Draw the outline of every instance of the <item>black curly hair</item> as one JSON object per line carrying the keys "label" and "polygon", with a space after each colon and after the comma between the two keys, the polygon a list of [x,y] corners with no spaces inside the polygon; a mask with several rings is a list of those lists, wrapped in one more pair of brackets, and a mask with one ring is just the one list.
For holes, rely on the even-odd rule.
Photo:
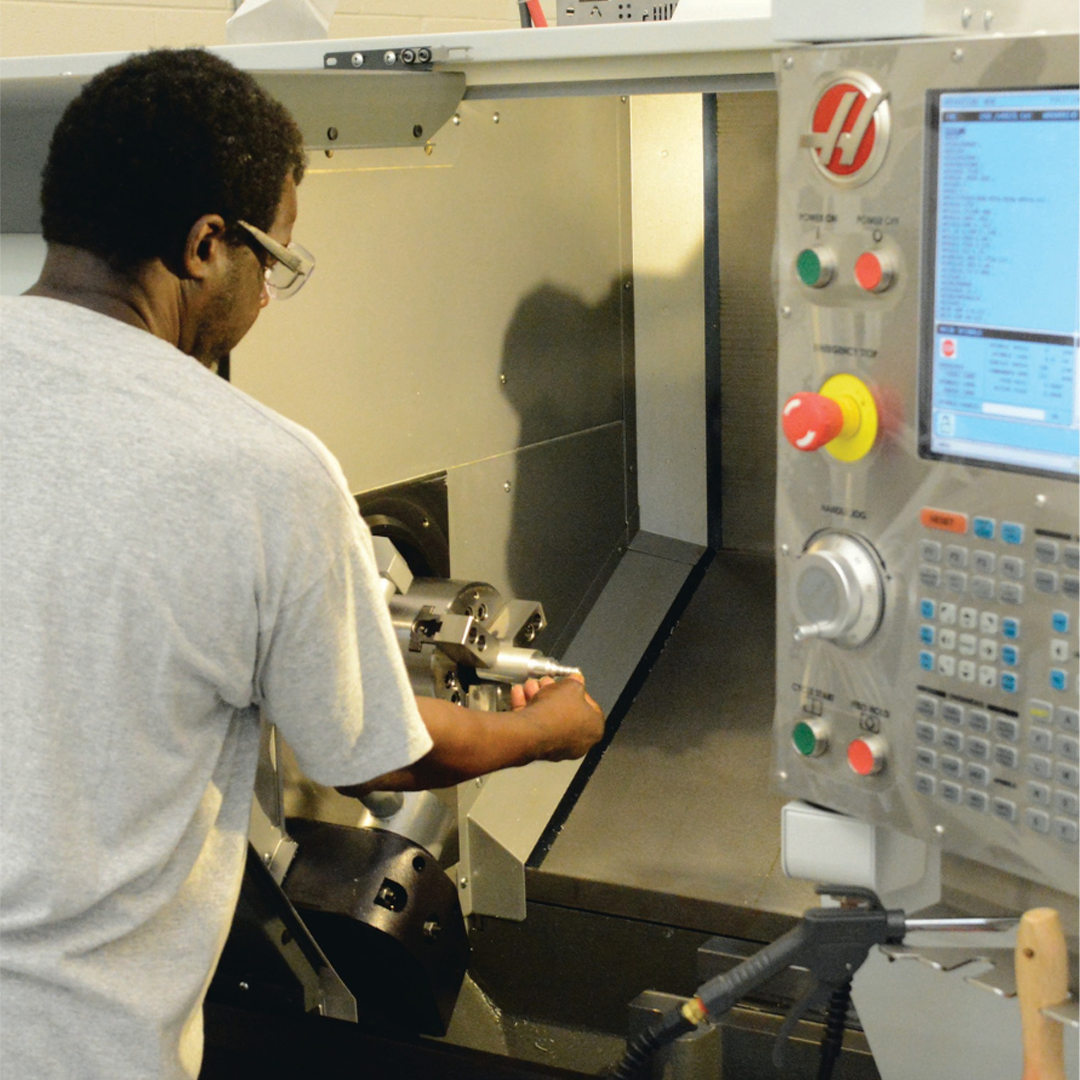
{"label": "black curly hair", "polygon": [[190,228],[203,214],[220,213],[229,228],[227,240],[238,244],[245,236],[236,224],[239,218],[265,230],[273,224],[287,176],[299,183],[306,164],[300,131],[285,107],[262,90],[251,76],[203,49],[157,50],[135,55],[93,77],[66,109],[52,137],[41,190],[43,236],[47,242],[83,247],[106,260],[121,272],[157,257],[170,264],[179,259]]}

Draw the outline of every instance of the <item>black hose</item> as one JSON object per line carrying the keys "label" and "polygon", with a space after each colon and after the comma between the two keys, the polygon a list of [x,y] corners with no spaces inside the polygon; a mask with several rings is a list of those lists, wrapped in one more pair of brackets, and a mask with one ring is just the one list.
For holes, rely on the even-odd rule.
{"label": "black hose", "polygon": [[830,997],[826,1016],[825,1029],[820,1046],[819,1068],[816,1080],[831,1080],[835,1064],[841,1053],[847,1015],[851,1000],[851,990],[852,984],[850,980],[833,991]]}
{"label": "black hose", "polygon": [[519,0],[519,7],[520,23],[522,28],[532,28],[532,23],[529,11],[524,0]]}

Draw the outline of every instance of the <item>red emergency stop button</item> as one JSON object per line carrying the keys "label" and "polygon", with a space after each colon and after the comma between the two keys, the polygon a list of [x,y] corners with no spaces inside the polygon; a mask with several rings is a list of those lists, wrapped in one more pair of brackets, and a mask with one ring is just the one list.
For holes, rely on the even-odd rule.
{"label": "red emergency stop button", "polygon": [[892,285],[895,275],[892,263],[888,256],[883,252],[864,252],[858,258],[855,265],[855,276],[860,287],[869,292],[876,293],[884,292]]}
{"label": "red emergency stop button", "polygon": [[888,750],[887,740],[878,735],[869,735],[854,740],[848,745],[847,754],[849,764],[854,772],[861,776],[870,776],[881,772],[885,767]]}
{"label": "red emergency stop button", "polygon": [[844,419],[842,409],[837,401],[814,392],[800,392],[791,397],[782,408],[782,427],[785,436],[792,445],[803,451],[814,451],[837,437],[843,429]]}

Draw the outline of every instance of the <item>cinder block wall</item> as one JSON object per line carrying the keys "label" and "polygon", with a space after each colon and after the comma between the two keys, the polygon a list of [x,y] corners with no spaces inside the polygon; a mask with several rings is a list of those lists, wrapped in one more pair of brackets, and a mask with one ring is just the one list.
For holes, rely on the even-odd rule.
{"label": "cinder block wall", "polygon": [[[132,51],[146,48],[225,44],[225,23],[235,8],[234,0],[0,0],[0,56],[23,56],[112,51]],[[349,38],[506,29],[520,27],[517,0],[340,0],[328,30],[331,38]],[[555,0],[546,0],[543,6],[549,22],[555,25]]]}

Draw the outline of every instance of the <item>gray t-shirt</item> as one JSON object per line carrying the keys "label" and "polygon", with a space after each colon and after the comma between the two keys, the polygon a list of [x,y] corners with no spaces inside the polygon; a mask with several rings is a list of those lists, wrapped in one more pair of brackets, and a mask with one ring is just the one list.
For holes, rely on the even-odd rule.
{"label": "gray t-shirt", "polygon": [[241,878],[262,715],[281,729],[308,775],[325,784],[357,783],[415,760],[432,746],[415,705],[379,586],[370,540],[336,461],[314,436],[246,396],[173,347],[144,331],[76,306],[40,297],[0,300],[0,686],[0,1072],[13,1078],[197,1076],[202,1049],[201,1002],[227,933]]}

